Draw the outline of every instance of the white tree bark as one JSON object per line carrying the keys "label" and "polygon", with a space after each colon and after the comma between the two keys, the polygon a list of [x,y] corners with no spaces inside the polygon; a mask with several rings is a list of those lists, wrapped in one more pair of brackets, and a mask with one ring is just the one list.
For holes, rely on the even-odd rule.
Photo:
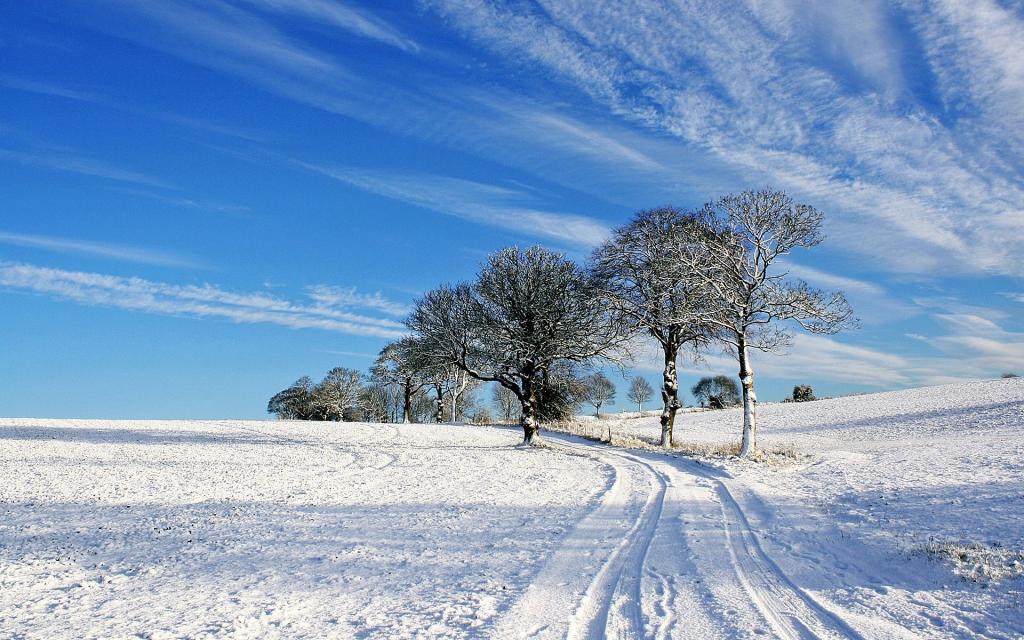
{"label": "white tree bark", "polygon": [[740,457],[747,457],[756,451],[756,438],[757,400],[754,385],[753,370],[749,361],[749,354],[745,342],[741,337],[738,352],[740,368],[739,374],[742,387],[743,413],[743,430]]}

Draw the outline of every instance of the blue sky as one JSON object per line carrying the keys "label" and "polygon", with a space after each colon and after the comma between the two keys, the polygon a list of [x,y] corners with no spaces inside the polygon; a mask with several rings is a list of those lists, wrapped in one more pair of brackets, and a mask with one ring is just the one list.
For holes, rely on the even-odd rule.
{"label": "blue sky", "polygon": [[[296,378],[339,365],[365,369],[383,344],[403,331],[400,321],[417,295],[443,282],[468,279],[487,253],[508,245],[544,244],[579,260],[635,210],[668,203],[692,207],[727,193],[770,184],[826,212],[828,239],[821,247],[789,257],[787,268],[816,286],[844,288],[862,321],[861,329],[833,337],[799,335],[789,355],[756,357],[760,397],[778,400],[797,383],[811,383],[819,395],[933,384],[1024,370],[1024,63],[1024,4],[1012,1],[831,3],[790,0],[691,3],[438,1],[406,5],[313,0],[153,1],[5,3],[0,18],[0,415],[62,417],[262,417],[267,397]],[[730,359],[710,353],[701,367],[685,363],[687,387],[705,370],[733,374]],[[641,358],[635,369],[656,381],[656,368]]]}

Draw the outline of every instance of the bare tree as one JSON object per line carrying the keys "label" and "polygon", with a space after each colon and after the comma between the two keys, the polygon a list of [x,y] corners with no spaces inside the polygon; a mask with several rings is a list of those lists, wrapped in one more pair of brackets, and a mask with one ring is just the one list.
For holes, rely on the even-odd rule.
{"label": "bare tree", "polygon": [[499,384],[495,384],[492,393],[492,399],[501,416],[504,420],[509,421],[513,418],[514,413],[519,404],[518,399],[514,393],[506,387]]}
{"label": "bare tree", "polygon": [[374,377],[396,387],[402,400],[402,420],[406,423],[412,422],[413,414],[413,402],[415,394],[429,383],[413,363],[413,359],[417,356],[413,349],[416,345],[411,338],[404,338],[398,341],[388,344],[381,351],[373,368]]}
{"label": "bare tree", "polygon": [[472,378],[464,371],[453,365],[446,369],[447,381],[447,394],[449,401],[449,418],[453,424],[459,421],[459,415],[462,410],[464,394],[479,385],[480,381]]}
{"label": "bare tree", "polygon": [[539,392],[549,371],[560,362],[583,363],[598,359],[612,359],[626,334],[602,302],[591,278],[576,265],[562,256],[540,247],[523,250],[510,248],[491,255],[473,283],[437,289],[420,299],[407,323],[439,363],[456,365],[478,381],[498,383],[513,392],[520,402],[525,444],[538,444],[540,398]]}
{"label": "bare tree", "polygon": [[448,368],[449,381],[448,386],[449,418],[452,423],[456,423],[466,410],[476,408],[475,390],[481,383],[456,366]]}
{"label": "bare tree", "polygon": [[436,423],[442,423],[444,419],[445,399],[449,396],[453,379],[450,374],[453,367],[434,358],[434,354],[427,348],[424,342],[416,337],[408,337],[401,341],[401,349],[405,355],[405,364],[408,370],[434,392],[434,402],[433,417]]}
{"label": "bare tree", "polygon": [[391,385],[370,375],[360,399],[360,405],[363,410],[367,420],[378,422],[388,422],[392,400]]}
{"label": "bare tree", "polygon": [[825,292],[810,288],[804,281],[788,279],[786,271],[780,268],[777,260],[794,249],[814,247],[822,241],[822,214],[811,205],[795,204],[785,193],[767,189],[727,196],[705,207],[709,228],[705,240],[712,263],[695,270],[714,291],[713,299],[721,308],[710,317],[719,329],[718,338],[734,352],[738,360],[744,412],[741,458],[756,451],[756,396],[749,350],[775,352],[791,344],[793,325],[817,334],[833,334],[855,323],[850,308],[842,292]]}
{"label": "bare tree", "polygon": [[583,378],[584,397],[585,401],[595,407],[596,415],[600,418],[600,408],[606,404],[614,404],[614,400],[616,391],[614,384],[601,372],[597,372]]}
{"label": "bare tree", "polygon": [[634,330],[648,334],[659,344],[663,355],[662,386],[661,445],[667,447],[672,446],[675,415],[679,407],[677,361],[684,348],[696,349],[708,343],[716,329],[709,317],[718,307],[710,303],[707,284],[696,272],[707,259],[707,251],[703,243],[707,228],[702,214],[685,212],[672,206],[638,212],[630,223],[616,230],[612,238],[597,249],[592,257],[593,271],[610,303],[630,321]]}
{"label": "bare tree", "polygon": [[340,421],[344,419],[347,411],[359,406],[360,396],[362,392],[362,374],[355,370],[339,367],[330,370],[322,381],[313,388],[311,395],[312,410],[316,420]]}
{"label": "bare tree", "polygon": [[643,403],[650,399],[653,394],[653,389],[648,381],[642,377],[637,376],[632,379],[627,396],[630,401],[637,403],[638,409],[638,413],[642,416],[643,408],[642,410]]}
{"label": "bare tree", "polygon": [[585,401],[586,390],[584,380],[578,373],[578,364],[563,360],[557,362],[544,372],[537,390],[538,400],[538,418],[542,421],[557,421],[569,419],[576,415]]}
{"label": "bare tree", "polygon": [[303,376],[286,389],[274,395],[268,403],[267,412],[276,415],[278,419],[289,420],[312,420],[314,414],[312,400],[314,385],[312,379],[307,376]]}

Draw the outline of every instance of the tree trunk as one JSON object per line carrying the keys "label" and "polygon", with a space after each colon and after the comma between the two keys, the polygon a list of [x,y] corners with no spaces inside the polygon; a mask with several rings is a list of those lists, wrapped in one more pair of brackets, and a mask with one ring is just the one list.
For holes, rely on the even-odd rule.
{"label": "tree trunk", "polygon": [[749,353],[743,336],[738,340],[739,375],[742,387],[743,413],[743,430],[740,457],[746,457],[756,451],[756,434],[757,402],[754,386],[753,371],[749,361]]}
{"label": "tree trunk", "polygon": [[521,398],[522,410],[521,422],[524,432],[524,437],[523,444],[528,445],[536,445],[540,444],[540,439],[538,435],[539,429],[539,422],[538,418],[539,410],[539,403],[534,386],[534,382],[532,376],[523,378],[523,398]]}
{"label": "tree trunk", "polygon": [[450,422],[453,424],[457,422],[457,402],[462,390],[460,387],[460,375],[458,371],[456,371],[453,376],[452,386],[450,391],[451,399],[451,403]]}
{"label": "tree trunk", "polygon": [[411,380],[406,380],[403,391],[404,395],[403,414],[403,423],[412,423],[412,401],[413,393]]}
{"label": "tree trunk", "polygon": [[437,395],[436,402],[436,411],[435,418],[437,423],[443,423],[443,412],[444,408],[443,397],[443,390],[441,384],[435,384],[435,390]]}
{"label": "tree trunk", "polygon": [[676,366],[677,352],[676,348],[664,346],[664,363],[662,392],[663,408],[660,421],[661,427],[661,446],[669,448],[673,445],[673,431],[675,414],[680,405],[678,398],[678,383]]}

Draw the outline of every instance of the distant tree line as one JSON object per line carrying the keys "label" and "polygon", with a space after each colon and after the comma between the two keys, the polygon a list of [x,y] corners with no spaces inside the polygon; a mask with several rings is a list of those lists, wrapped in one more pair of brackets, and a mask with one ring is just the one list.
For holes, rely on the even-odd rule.
{"label": "distant tree line", "polygon": [[[823,292],[789,276],[779,259],[796,249],[813,247],[822,241],[822,214],[810,205],[794,203],[785,193],[768,189],[727,196],[694,211],[668,207],[641,211],[596,249],[585,267],[542,247],[505,249],[489,256],[472,281],[439,287],[420,297],[406,323],[412,335],[385,348],[357,394],[343,394],[327,378],[317,385],[305,378],[273,398],[269,411],[291,417],[293,397],[304,398],[303,414],[343,419],[360,412],[369,419],[410,421],[432,414],[435,421],[459,418],[475,384],[492,383],[494,403],[505,420],[518,413],[526,444],[538,444],[540,423],[573,414],[584,401],[599,409],[614,402],[615,389],[603,374],[580,375],[596,365],[621,365],[630,359],[630,347],[640,335],[655,340],[662,354],[661,414],[662,446],[672,446],[675,415],[679,407],[677,364],[682,357],[694,358],[707,348],[722,347],[737,359],[740,387],[726,377],[715,378],[699,397],[723,404],[743,404],[742,456],[756,450],[757,402],[751,358],[752,351],[775,352],[790,344],[793,328],[829,335],[855,323],[842,292]],[[654,391],[635,380],[628,397],[641,408]]]}
{"label": "distant tree line", "polygon": [[386,345],[367,374],[352,369],[334,368],[318,384],[306,375],[272,397],[267,406],[268,412],[283,420],[308,420],[386,422],[437,422],[467,420],[475,422],[491,422],[491,415],[479,404],[474,392],[479,384],[456,370],[449,377],[438,371],[421,372],[409,362],[408,342],[404,340]]}

